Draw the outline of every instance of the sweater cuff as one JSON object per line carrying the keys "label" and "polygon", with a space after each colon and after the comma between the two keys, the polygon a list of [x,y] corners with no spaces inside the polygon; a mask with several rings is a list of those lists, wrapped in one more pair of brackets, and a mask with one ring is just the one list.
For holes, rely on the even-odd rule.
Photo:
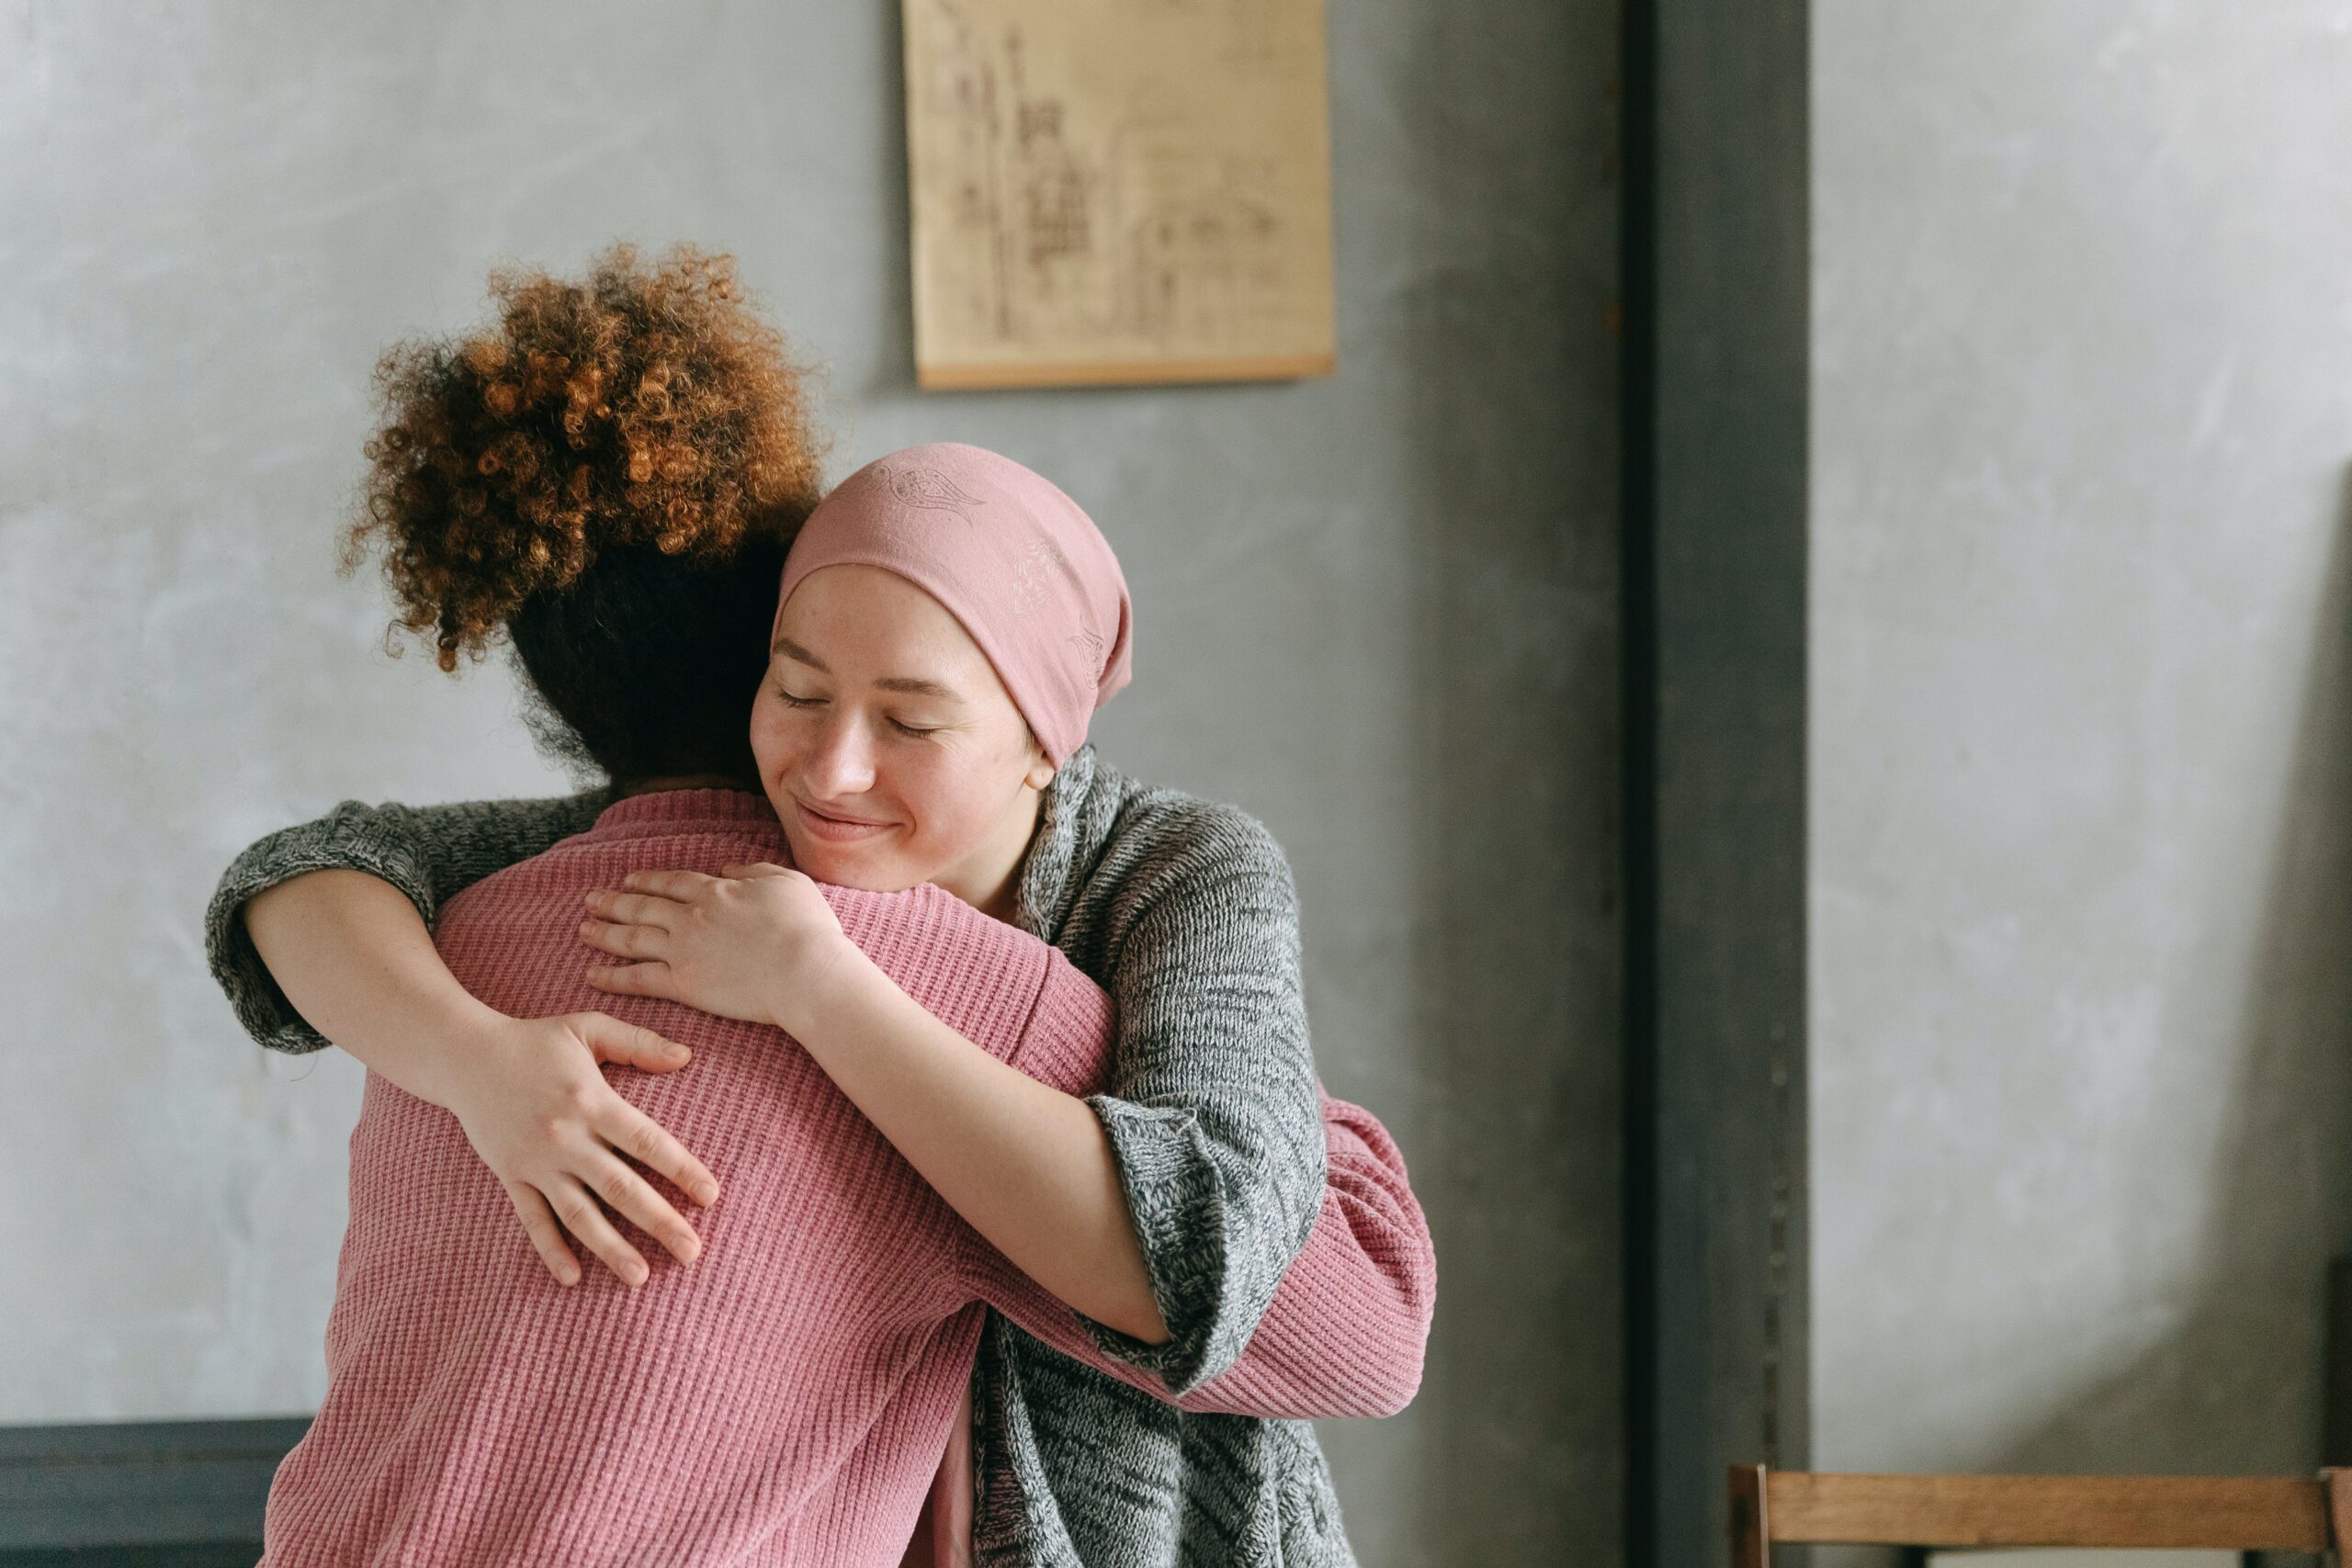
{"label": "sweater cuff", "polygon": [[397,886],[430,926],[435,911],[429,882],[411,856],[373,831],[345,809],[359,803],[345,801],[325,818],[271,834],[251,846],[230,864],[207,907],[205,923],[208,964],[240,1023],[255,1042],[269,1049],[295,1055],[312,1053],[331,1043],[300,1015],[259,956],[241,915],[251,897],[301,874],[322,869],[356,869]]}
{"label": "sweater cuff", "polygon": [[1105,1094],[1086,1097],[1105,1129],[1157,1305],[1171,1337],[1154,1345],[1080,1314],[1102,1351],[1161,1378],[1172,1394],[1182,1394],[1219,1372],[1237,1359],[1249,1336],[1227,1348],[1228,1264],[1222,1201],[1215,1170],[1193,1111],[1148,1107]]}

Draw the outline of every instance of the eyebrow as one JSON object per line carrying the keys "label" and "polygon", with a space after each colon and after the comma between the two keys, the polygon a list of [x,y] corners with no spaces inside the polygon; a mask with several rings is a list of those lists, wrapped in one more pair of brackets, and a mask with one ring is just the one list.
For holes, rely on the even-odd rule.
{"label": "eyebrow", "polygon": [[[871,683],[877,689],[960,701],[960,694],[941,683],[915,677],[883,677]],[[825,664],[806,649],[788,638],[778,637],[772,648],[772,655],[779,654],[823,673],[832,673]]]}

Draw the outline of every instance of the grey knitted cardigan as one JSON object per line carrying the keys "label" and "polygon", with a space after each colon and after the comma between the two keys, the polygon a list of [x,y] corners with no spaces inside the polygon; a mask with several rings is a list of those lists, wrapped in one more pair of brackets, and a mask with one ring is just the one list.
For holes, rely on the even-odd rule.
{"label": "grey knitted cardigan", "polygon": [[[1266,828],[1238,808],[1136,783],[1100,761],[1090,744],[1069,757],[1043,794],[1040,826],[1019,872],[1014,923],[1054,945],[1114,997],[1118,1020],[1111,1092],[1089,1097],[1107,1133],[1170,1340],[1154,1346],[1086,1319],[1104,1350],[1155,1372],[1178,1394],[1206,1382],[1236,1361],[1316,1219],[1326,1179],[1325,1142],[1304,1005],[1295,891],[1284,856]],[[977,1568],[1353,1568],[1328,1467],[1310,1422],[1182,1411],[1059,1354],[991,1311],[975,1367]],[[609,787],[564,797],[413,807],[345,801],[323,818],[261,839],[229,866],[207,910],[208,958],[242,1023],[264,1046],[300,1054],[328,1043],[292,1009],[256,955],[238,911],[253,895],[306,871],[339,866],[371,873],[400,887],[427,921],[458,889],[588,829],[616,796]]]}

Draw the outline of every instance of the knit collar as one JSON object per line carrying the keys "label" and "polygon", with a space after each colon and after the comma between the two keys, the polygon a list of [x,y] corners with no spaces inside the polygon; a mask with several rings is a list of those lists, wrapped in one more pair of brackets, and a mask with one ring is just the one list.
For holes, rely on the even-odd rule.
{"label": "knit collar", "polygon": [[1080,888],[1082,874],[1093,864],[1109,838],[1121,776],[1099,759],[1091,741],[1067,758],[1042,795],[1039,824],[1017,874],[1014,925],[1051,943],[1058,936]]}
{"label": "knit collar", "polygon": [[601,810],[588,836],[599,840],[635,839],[697,831],[750,830],[782,834],[781,825],[766,796],[755,792],[721,788],[688,788],[654,791],[616,800]]}

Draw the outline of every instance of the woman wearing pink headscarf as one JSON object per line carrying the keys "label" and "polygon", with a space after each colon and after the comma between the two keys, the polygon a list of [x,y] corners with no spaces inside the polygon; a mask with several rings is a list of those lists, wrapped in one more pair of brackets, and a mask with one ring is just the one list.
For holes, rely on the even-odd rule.
{"label": "woman wearing pink headscarf", "polygon": [[[1306,1043],[1294,893],[1279,847],[1243,812],[1123,778],[1084,743],[1090,715],[1128,681],[1133,627],[1125,584],[1107,543],[1068,495],[1012,460],[965,446],[899,452],[855,473],[808,517],[786,559],[751,734],[757,780],[782,823],[793,863],[639,874],[586,903],[582,942],[627,962],[588,969],[596,987],[784,1027],[945,1201],[1021,1270],[1087,1317],[1097,1346],[1182,1395],[1239,1363],[1295,1259],[1331,1218],[1341,1150],[1380,1175],[1358,1193],[1387,1201],[1385,1229],[1338,1237],[1403,1307],[1386,1338],[1332,1337],[1332,1354],[1364,1382],[1353,1415],[1396,1407],[1417,1382],[1432,1275],[1395,1148],[1367,1115],[1322,1097]],[[1183,1414],[995,1320],[982,1340],[971,1416],[956,1424],[909,1561],[1351,1562],[1313,1428],[1299,1419]],[[842,931],[817,884],[886,891],[928,883],[1059,948],[1114,998],[1117,1034],[1110,1090],[1079,1099],[1013,1071],[912,1002]],[[324,910],[352,889],[292,882],[254,900],[252,923],[277,978],[325,1024],[330,989],[368,956]],[[232,912],[292,861],[358,868],[414,822],[345,807],[306,846],[266,840],[232,867],[215,908]],[[611,802],[593,791],[563,813],[517,803],[487,836],[480,815],[450,835],[479,876],[490,838],[520,860]],[[479,1148],[511,1189],[607,1190],[559,1137]],[[422,970],[341,1013],[422,1052],[436,1043],[399,1020],[439,1017]],[[599,1213],[570,1204],[564,1224],[635,1284],[645,1265]],[[549,1269],[578,1277],[548,1204],[518,1208]],[[480,1074],[468,1131],[530,1100]],[[632,1150],[687,1187],[707,1173],[648,1142]],[[658,1195],[644,1227],[685,1260],[696,1246],[666,1224]],[[237,955],[220,942],[215,959],[234,993]],[[736,780],[660,780],[673,789]]]}

